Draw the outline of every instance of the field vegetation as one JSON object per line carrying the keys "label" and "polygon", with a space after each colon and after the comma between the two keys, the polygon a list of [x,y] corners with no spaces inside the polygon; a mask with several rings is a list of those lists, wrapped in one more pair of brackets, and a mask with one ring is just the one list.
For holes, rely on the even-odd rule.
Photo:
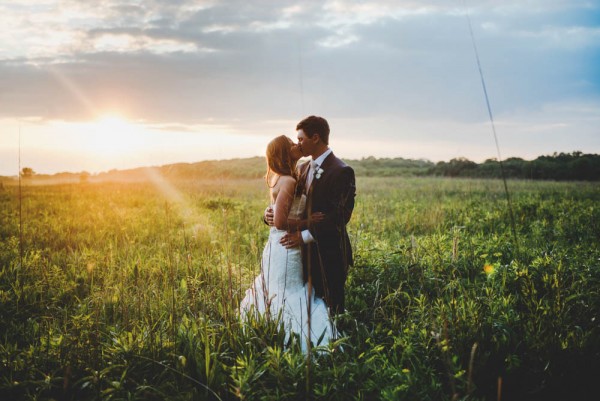
{"label": "field vegetation", "polygon": [[356,400],[502,400],[597,399],[600,358],[600,184],[572,182],[509,181],[515,233],[501,180],[398,177],[358,177],[356,207],[349,228],[356,256],[347,284],[347,312],[336,321],[344,336],[331,346],[319,347],[307,358],[294,338],[288,343],[278,323],[258,319],[243,324],[237,314],[239,302],[259,270],[260,256],[269,231],[260,219],[269,199],[263,179],[221,177],[179,180],[157,172],[142,182],[89,182],[55,185],[2,185],[0,192],[0,399],[109,400],[295,400],[299,399]]}

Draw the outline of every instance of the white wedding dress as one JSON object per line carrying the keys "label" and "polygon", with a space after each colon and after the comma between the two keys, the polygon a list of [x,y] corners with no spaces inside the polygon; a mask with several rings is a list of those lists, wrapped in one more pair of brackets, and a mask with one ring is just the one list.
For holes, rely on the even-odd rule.
{"label": "white wedding dress", "polygon": [[[273,319],[281,318],[286,332],[286,340],[292,332],[300,335],[302,350],[306,352],[308,338],[313,345],[326,345],[335,337],[335,329],[329,315],[328,309],[323,300],[312,293],[309,302],[308,285],[304,284],[302,261],[300,248],[287,249],[278,242],[287,231],[271,227],[269,237],[263,252],[261,267],[261,272],[255,279],[251,288],[247,290],[240,306],[241,317],[246,317],[251,313],[263,314]],[[302,215],[306,204],[306,195],[294,199],[289,215],[298,218]]]}

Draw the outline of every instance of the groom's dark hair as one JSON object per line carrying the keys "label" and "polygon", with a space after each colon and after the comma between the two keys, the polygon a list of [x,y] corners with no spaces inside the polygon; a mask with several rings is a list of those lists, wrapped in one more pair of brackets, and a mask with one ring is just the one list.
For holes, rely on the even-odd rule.
{"label": "groom's dark hair", "polygon": [[318,134],[322,141],[328,146],[328,141],[330,130],[328,123],[324,118],[312,115],[312,116],[307,117],[298,123],[296,127],[296,131],[302,129],[306,135],[311,138],[315,135],[313,134]]}

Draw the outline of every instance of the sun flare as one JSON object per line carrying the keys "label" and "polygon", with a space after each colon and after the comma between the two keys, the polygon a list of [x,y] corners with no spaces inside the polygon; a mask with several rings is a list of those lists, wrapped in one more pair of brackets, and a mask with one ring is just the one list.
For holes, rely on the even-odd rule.
{"label": "sun flare", "polygon": [[116,115],[106,115],[91,124],[89,133],[86,141],[91,151],[100,156],[109,157],[116,157],[123,156],[134,153],[139,147],[142,138],[140,128],[134,124]]}

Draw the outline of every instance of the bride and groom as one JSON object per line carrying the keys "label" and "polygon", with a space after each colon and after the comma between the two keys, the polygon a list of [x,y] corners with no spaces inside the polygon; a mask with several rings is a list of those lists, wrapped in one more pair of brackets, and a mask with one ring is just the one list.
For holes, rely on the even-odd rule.
{"label": "bride and groom", "polygon": [[[299,122],[296,127],[298,143],[283,135],[272,140],[267,147],[267,180],[271,203],[264,216],[265,222],[270,225],[270,234],[262,255],[261,270],[239,306],[243,317],[251,313],[259,313],[271,318],[281,318],[288,336],[292,333],[300,335],[302,348],[306,350],[306,343],[325,344],[337,336],[331,317],[344,312],[344,289],[348,268],[352,263],[352,252],[346,228],[354,207],[355,189],[354,170],[335,156],[329,147],[329,125],[323,117],[310,116]],[[302,156],[310,156],[312,160],[297,167],[297,163]]]}

